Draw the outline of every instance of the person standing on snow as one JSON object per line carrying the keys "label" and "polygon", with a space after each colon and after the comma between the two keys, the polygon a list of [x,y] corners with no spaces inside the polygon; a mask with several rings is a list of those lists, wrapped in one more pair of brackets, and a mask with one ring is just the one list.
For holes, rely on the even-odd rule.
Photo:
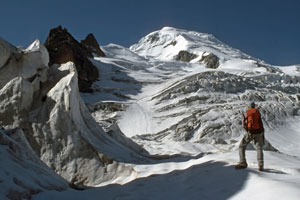
{"label": "person standing on snow", "polygon": [[248,109],[246,112],[246,118],[243,113],[243,125],[247,132],[247,134],[245,135],[240,143],[239,148],[239,152],[240,162],[234,167],[237,169],[243,169],[248,167],[245,156],[245,152],[247,145],[251,142],[253,142],[254,147],[256,148],[259,171],[263,171],[264,167],[263,149],[264,141],[264,129],[260,113],[256,107],[255,109],[255,103],[251,102],[248,107]]}

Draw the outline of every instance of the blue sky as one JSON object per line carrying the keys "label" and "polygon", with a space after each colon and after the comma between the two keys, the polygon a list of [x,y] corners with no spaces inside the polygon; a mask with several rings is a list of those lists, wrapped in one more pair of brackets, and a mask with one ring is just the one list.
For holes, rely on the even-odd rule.
{"label": "blue sky", "polygon": [[300,64],[300,0],[294,0],[171,0],[71,0],[5,0],[0,0],[1,6],[0,18],[1,22],[0,36],[15,45],[27,46],[37,38],[44,42],[50,29],[59,25],[66,27],[77,40],[83,39],[90,32],[94,33],[101,46],[110,43],[115,43],[127,47],[135,43],[142,37],[149,33],[167,26],[212,34],[225,43],[250,55],[264,60],[269,63],[277,65],[283,65]]}

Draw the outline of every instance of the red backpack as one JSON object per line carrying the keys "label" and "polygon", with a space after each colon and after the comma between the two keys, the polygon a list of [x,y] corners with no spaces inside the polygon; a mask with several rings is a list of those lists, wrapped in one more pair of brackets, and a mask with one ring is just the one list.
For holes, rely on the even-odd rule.
{"label": "red backpack", "polygon": [[246,111],[247,117],[247,130],[251,133],[255,134],[257,133],[261,133],[263,130],[263,126],[260,114],[257,108],[251,108]]}

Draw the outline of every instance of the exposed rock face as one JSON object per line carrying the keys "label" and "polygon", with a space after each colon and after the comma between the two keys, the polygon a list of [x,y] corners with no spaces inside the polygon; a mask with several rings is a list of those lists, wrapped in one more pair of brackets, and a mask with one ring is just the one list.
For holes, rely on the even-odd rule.
{"label": "exposed rock face", "polygon": [[190,53],[186,51],[180,51],[176,57],[176,60],[185,62],[189,62],[197,57],[197,55]]}
{"label": "exposed rock face", "polygon": [[49,66],[56,64],[62,64],[71,61],[74,63],[78,72],[78,81],[80,92],[92,92],[91,85],[92,87],[92,83],[98,79],[98,69],[93,65],[89,59],[93,57],[93,56],[89,49],[84,45],[80,43],[72,37],[65,27],[64,29],[60,26],[56,27],[58,28],[51,29],[47,39],[45,45],[48,50],[50,58]]}
{"label": "exposed rock face", "polygon": [[205,64],[207,68],[211,68],[214,69],[218,68],[219,64],[219,58],[215,55],[212,53],[210,53],[206,55],[203,55],[200,61],[201,62]]}
{"label": "exposed rock face", "polygon": [[81,43],[87,47],[90,51],[91,52],[99,56],[104,57],[105,57],[105,56],[104,52],[100,49],[99,45],[96,39],[92,33],[88,34],[86,38],[83,40],[81,40]]}

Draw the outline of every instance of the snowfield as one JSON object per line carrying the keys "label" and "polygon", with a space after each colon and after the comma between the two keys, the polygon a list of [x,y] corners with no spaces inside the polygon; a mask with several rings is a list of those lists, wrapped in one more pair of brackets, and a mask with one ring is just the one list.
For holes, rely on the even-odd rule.
{"label": "snowfield", "polygon": [[[15,166],[13,154],[8,153],[7,138],[0,137],[1,168],[6,170],[0,178],[0,185],[9,180],[9,186],[1,189],[1,198],[7,198],[7,191],[21,187],[29,194],[31,199],[43,200],[62,199],[166,199],[259,200],[277,199],[298,200],[300,196],[300,86],[299,65],[289,66],[272,66],[232,48],[218,40],[213,35],[167,27],[143,37],[138,43],[128,48],[113,44],[101,47],[107,57],[96,57],[90,61],[99,69],[99,80],[93,84],[94,93],[78,93],[76,71],[72,62],[52,68],[52,82],[55,72],[59,72],[62,76],[56,84],[47,90],[47,96],[56,102],[46,100],[46,105],[36,107],[40,114],[31,113],[37,121],[36,129],[40,130],[37,134],[47,133],[46,141],[54,140],[43,144],[46,153],[36,156],[29,146],[30,154],[25,154],[32,159],[41,159],[46,165],[41,162],[34,165],[23,161],[27,171],[16,167],[14,174],[3,161],[7,160]],[[249,168],[235,171],[234,166],[238,161],[238,144],[245,133],[241,124],[241,112],[244,112],[249,101],[255,101],[260,109],[265,129],[266,143],[264,147],[265,168],[263,172],[258,171],[256,152],[250,144],[245,152]],[[77,188],[69,184],[74,177],[82,177],[86,186]],[[45,169],[42,186],[37,184],[38,176],[33,169]],[[34,189],[34,193],[18,181],[14,184],[13,177],[18,177],[23,184],[27,178]],[[0,40],[0,51],[7,49],[12,52],[18,51],[4,41]],[[48,117],[47,112],[53,113],[47,122],[40,122],[38,116]],[[4,64],[9,54],[0,55],[0,65]],[[56,155],[56,148],[63,148],[64,155]],[[37,44],[30,48],[35,52],[42,48]],[[103,160],[99,161],[95,156],[87,156],[96,152]],[[53,167],[53,159],[57,160],[57,167]],[[67,132],[66,139],[59,136]],[[49,187],[52,183],[61,187]],[[3,92],[4,88],[0,90],[0,99]],[[23,176],[29,171],[30,176]],[[58,145],[54,139],[60,140]]]}
{"label": "snowfield", "polygon": [[137,173],[136,177],[130,177],[128,181],[121,180],[117,183],[112,183],[107,185],[78,192],[73,191],[61,192],[46,192],[39,195],[37,199],[81,199],[85,198],[92,199],[158,199],[233,199],[239,200],[244,199],[281,199],[283,194],[285,199],[295,200],[299,198],[300,193],[299,189],[300,185],[299,180],[299,169],[300,159],[277,153],[266,152],[266,170],[263,172],[258,172],[256,164],[256,152],[248,150],[247,155],[250,165],[248,169],[237,171],[232,165],[237,162],[237,152],[233,151],[227,153],[207,155],[203,155],[198,158],[188,158],[187,160],[183,157],[177,160],[158,164],[135,166]]}

